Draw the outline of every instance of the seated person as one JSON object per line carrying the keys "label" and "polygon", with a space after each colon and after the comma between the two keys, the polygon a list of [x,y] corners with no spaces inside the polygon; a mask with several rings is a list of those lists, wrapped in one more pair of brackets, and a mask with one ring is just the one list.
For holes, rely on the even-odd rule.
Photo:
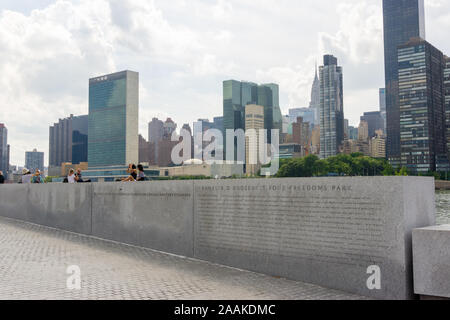
{"label": "seated person", "polygon": [[29,170],[25,168],[22,171],[21,183],[24,184],[32,183],[31,182],[31,180],[33,176]]}
{"label": "seated person", "polygon": [[127,170],[127,173],[131,174],[130,175],[129,177],[122,179],[122,182],[133,182],[137,180],[137,174],[136,165],[132,164],[130,164]]}
{"label": "seated person", "polygon": [[31,183],[36,184],[44,183],[44,180],[42,176],[40,171],[37,169],[34,175],[32,176]]}
{"label": "seated person", "polygon": [[75,178],[75,174],[74,169],[70,169],[69,172],[69,174],[67,178],[68,179],[68,183],[72,184],[76,182]]}
{"label": "seated person", "polygon": [[138,168],[138,176],[137,181],[146,181],[146,178],[144,169],[142,165],[140,163],[137,168]]}

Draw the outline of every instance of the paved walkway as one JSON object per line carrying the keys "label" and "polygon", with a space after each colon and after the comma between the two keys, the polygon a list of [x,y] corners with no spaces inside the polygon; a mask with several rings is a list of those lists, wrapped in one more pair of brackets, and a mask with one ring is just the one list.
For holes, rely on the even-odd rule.
{"label": "paved walkway", "polygon": [[[170,255],[146,249],[134,247],[6,219],[0,217],[0,299],[167,299],[192,300],[203,299],[226,300],[243,299],[260,300],[273,299],[282,300],[291,299],[296,300],[309,299],[359,299],[360,297],[312,285],[263,275]],[[79,291],[67,289],[67,267],[77,264],[81,271],[81,287]]]}

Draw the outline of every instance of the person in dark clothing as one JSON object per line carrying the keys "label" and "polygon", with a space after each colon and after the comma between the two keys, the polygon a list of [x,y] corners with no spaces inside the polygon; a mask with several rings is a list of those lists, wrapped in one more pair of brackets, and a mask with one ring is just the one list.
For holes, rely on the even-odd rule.
{"label": "person in dark clothing", "polygon": [[0,171],[0,184],[4,184],[5,180],[5,178],[2,171]]}
{"label": "person in dark clothing", "polygon": [[127,171],[130,175],[128,178],[125,178],[121,181],[126,182],[133,182],[137,180],[137,170],[136,165],[132,164],[130,164]]}
{"label": "person in dark clothing", "polygon": [[81,169],[77,169],[76,173],[75,174],[75,181],[78,183],[89,183],[92,181],[90,180],[83,180],[82,177],[82,173]]}

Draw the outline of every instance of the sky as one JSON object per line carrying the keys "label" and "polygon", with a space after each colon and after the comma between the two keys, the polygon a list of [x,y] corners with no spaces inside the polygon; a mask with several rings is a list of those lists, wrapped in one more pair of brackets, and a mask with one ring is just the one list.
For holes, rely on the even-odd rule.
{"label": "sky", "polygon": [[[378,88],[384,87],[383,23],[381,0],[102,0],[1,0],[0,5],[0,122],[8,127],[8,142],[11,146],[11,165],[24,165],[25,151],[36,149],[44,152],[47,165],[49,127],[61,118],[88,113],[88,78],[128,69],[140,72],[140,116],[139,131],[146,139],[148,123],[154,116],[164,120],[169,116],[180,126],[197,120],[223,115],[222,81],[232,79],[264,83],[274,82],[280,84],[280,102],[283,113],[287,115],[288,109],[308,106],[316,61],[320,66],[323,54],[335,54],[344,70],[344,112],[351,125],[357,126],[363,112],[379,110]],[[447,37],[450,26],[450,0],[425,0],[427,40],[450,56],[450,42]]]}

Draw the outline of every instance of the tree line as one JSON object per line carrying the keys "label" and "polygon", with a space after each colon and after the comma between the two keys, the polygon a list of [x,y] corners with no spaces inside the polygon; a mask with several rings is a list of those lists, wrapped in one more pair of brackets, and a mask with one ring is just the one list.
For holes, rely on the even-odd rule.
{"label": "tree line", "polygon": [[[355,153],[348,155],[342,154],[324,159],[320,159],[315,155],[311,155],[303,158],[287,159],[280,160],[280,168],[277,174],[278,178],[289,177],[311,177],[334,176],[405,176],[414,175],[405,167],[396,169],[385,159],[368,157],[361,153]],[[450,178],[450,174],[442,173],[431,172],[421,175],[426,176],[432,176],[438,179],[446,180]]]}

